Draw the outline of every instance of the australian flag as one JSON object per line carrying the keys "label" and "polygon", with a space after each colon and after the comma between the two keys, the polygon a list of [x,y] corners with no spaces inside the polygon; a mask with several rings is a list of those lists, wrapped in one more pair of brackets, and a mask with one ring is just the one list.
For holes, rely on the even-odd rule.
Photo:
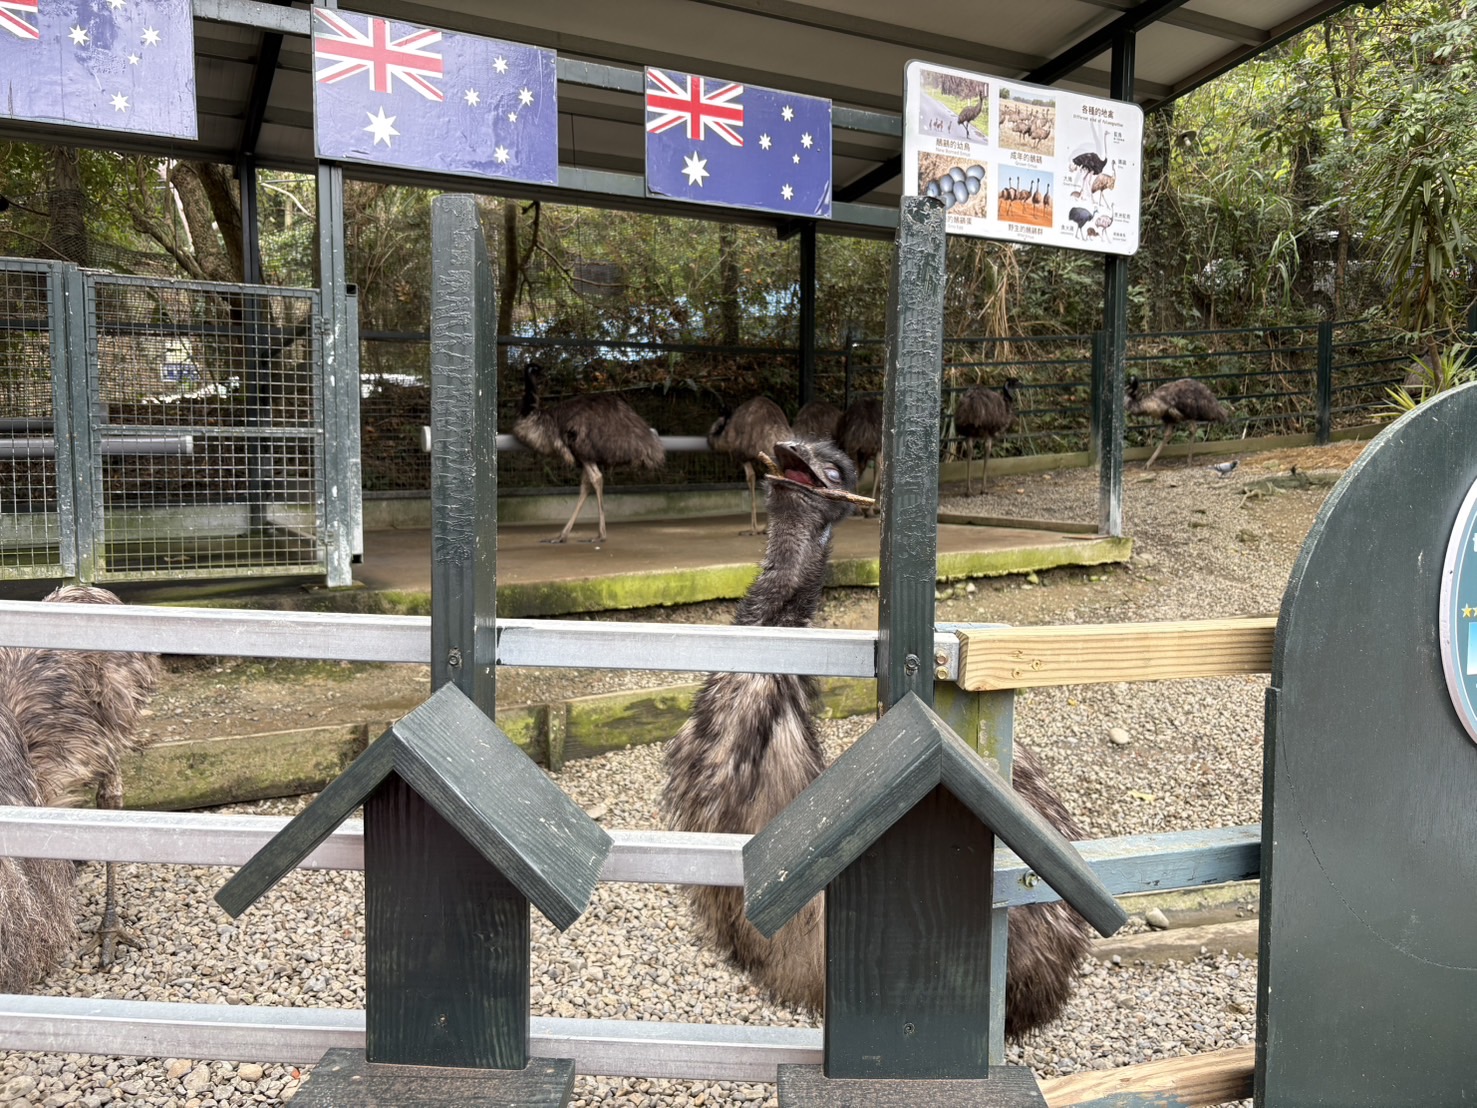
{"label": "australian flag", "polygon": [[427,28],[382,18],[314,7],[313,32],[316,146],[319,157],[449,173],[478,175],[555,184],[559,175],[555,52],[529,46]]}
{"label": "australian flag", "polygon": [[37,121],[189,139],[197,138],[192,0],[0,0],[0,116]]}
{"label": "australian flag", "polygon": [[646,69],[646,176],[649,195],[811,217],[830,218],[832,205],[831,104],[829,100],[653,68]]}

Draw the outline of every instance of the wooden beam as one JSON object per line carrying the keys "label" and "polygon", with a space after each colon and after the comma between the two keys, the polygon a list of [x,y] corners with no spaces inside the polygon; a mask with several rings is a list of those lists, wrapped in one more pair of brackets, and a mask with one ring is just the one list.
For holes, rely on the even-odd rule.
{"label": "wooden beam", "polygon": [[1251,1097],[1255,1047],[1242,1047],[1100,1071],[1092,1071],[1044,1081],[1040,1085],[1050,1108],[1133,1108],[1140,1105],[1158,1108],[1200,1108]]}
{"label": "wooden beam", "polygon": [[960,686],[969,691],[990,691],[1013,688],[1270,673],[1276,616],[1194,621],[973,629],[961,632]]}

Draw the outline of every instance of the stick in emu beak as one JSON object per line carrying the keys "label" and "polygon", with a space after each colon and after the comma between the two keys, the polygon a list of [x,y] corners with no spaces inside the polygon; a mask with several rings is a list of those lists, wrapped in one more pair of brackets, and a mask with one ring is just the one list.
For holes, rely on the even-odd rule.
{"label": "stick in emu beak", "polygon": [[[876,504],[873,498],[844,490],[832,489],[822,485],[800,485],[809,492],[822,497],[849,502],[864,507],[871,507]],[[783,469],[770,457],[761,451],[758,456],[768,472],[765,474],[766,480],[785,481],[792,484],[800,484],[785,476]]]}

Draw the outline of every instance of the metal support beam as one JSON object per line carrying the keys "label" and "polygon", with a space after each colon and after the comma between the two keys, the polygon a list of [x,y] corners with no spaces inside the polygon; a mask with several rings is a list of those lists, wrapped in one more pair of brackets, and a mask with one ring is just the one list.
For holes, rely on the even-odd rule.
{"label": "metal support beam", "polygon": [[325,440],[324,520],[326,576],[329,587],[346,587],[352,585],[352,557],[358,538],[351,533],[356,492],[350,488],[351,474],[343,432],[347,421],[350,390],[358,395],[358,350],[351,345],[350,306],[344,228],[344,188],[342,167],[321,162],[317,174],[318,250],[325,424],[331,433]]}
{"label": "metal support beam", "polygon": [[815,398],[816,354],[817,247],[817,235],[814,221],[806,221],[799,230],[799,290],[800,294],[798,328],[799,365],[798,382],[799,402],[802,406]]}
{"label": "metal support beam", "polygon": [[253,158],[246,156],[238,161],[236,171],[239,188],[242,230],[242,280],[245,284],[258,285],[263,284],[263,276],[260,249],[260,231],[257,198],[257,168]]}
{"label": "metal support beam", "polygon": [[849,203],[857,201],[871,192],[898,177],[902,171],[902,155],[893,155],[861,176],[836,189],[834,196],[835,201]]}
{"label": "metal support beam", "polygon": [[1137,32],[1149,26],[1166,14],[1184,5],[1187,0],[1145,0],[1126,13],[1048,62],[1032,70],[1024,79],[1038,84],[1052,84],[1080,68],[1087,62],[1111,48],[1115,53],[1113,67],[1110,77],[1110,96],[1116,99],[1133,100],[1132,64],[1128,70],[1127,85],[1120,83],[1116,52],[1122,40],[1133,37]]}
{"label": "metal support beam", "polygon": [[[1111,254],[1104,259],[1104,315],[1101,383],[1103,392],[1095,400],[1099,414],[1099,533],[1114,537],[1122,536],[1124,393],[1127,336],[1128,257]],[[1132,32],[1119,34],[1112,44],[1112,67],[1111,96],[1121,100],[1132,100],[1136,37]]]}
{"label": "metal support beam", "polygon": [[881,458],[881,561],[879,594],[878,695],[883,708],[890,707],[911,690],[930,706],[934,703],[934,633],[941,392],[946,244],[944,209],[940,202],[919,196],[902,200],[889,295]]}

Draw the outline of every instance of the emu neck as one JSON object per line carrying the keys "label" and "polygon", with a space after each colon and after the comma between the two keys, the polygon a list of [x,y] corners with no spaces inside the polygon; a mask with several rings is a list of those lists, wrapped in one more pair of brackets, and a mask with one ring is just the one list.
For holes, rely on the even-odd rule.
{"label": "emu neck", "polygon": [[526,380],[525,387],[519,410],[520,415],[526,416],[538,409],[539,405],[539,399],[536,387],[531,380]]}
{"label": "emu neck", "polygon": [[775,515],[771,501],[770,530],[766,554],[759,575],[739,605],[734,622],[739,625],[802,627],[810,625],[820,604],[831,547],[831,527],[822,519],[798,521]]}

